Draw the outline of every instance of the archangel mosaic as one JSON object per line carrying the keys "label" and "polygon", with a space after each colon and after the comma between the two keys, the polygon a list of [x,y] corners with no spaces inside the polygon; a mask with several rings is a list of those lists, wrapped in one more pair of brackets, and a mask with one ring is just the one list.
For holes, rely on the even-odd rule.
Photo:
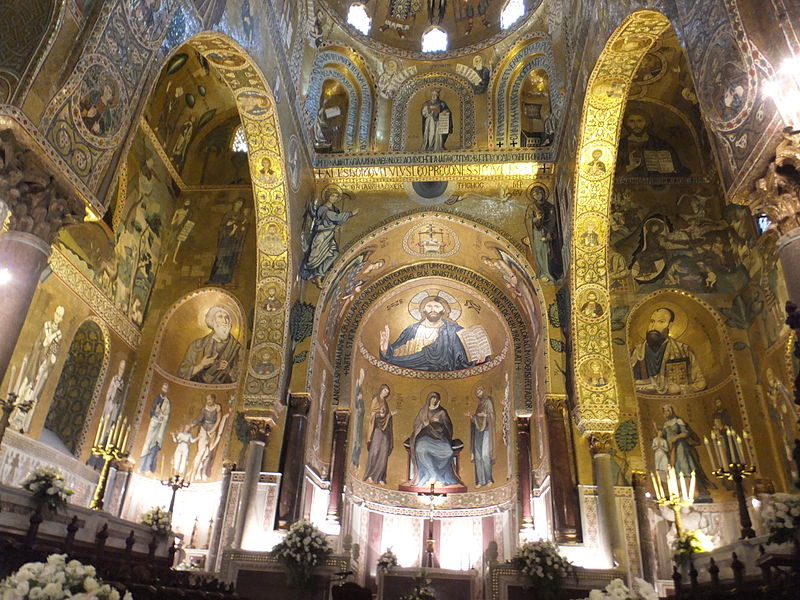
{"label": "archangel mosaic", "polygon": [[[550,539],[575,568],[556,597],[581,598],[615,578],[648,580],[662,598],[674,592],[673,546],[694,531],[711,553],[722,546],[752,560],[773,531],[768,515],[776,493],[798,493],[798,386],[800,271],[800,5],[790,0],[144,0],[0,0],[0,542],[28,532],[26,476],[41,466],[57,466],[74,492],[65,511],[85,519],[99,509],[122,531],[155,506],[169,507],[176,566],[235,583],[241,598],[291,597],[275,547],[295,523],[308,521],[324,533],[332,552],[317,569],[308,597],[323,599],[336,571],[346,571],[365,596],[389,600],[412,592],[421,567],[440,598],[509,600],[530,593],[517,553],[527,543]],[[390,549],[398,565],[377,568]]]}

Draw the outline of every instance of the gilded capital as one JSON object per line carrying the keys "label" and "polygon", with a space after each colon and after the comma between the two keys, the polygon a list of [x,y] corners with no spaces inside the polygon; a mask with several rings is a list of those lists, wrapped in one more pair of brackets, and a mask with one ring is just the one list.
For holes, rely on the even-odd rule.
{"label": "gilded capital", "polygon": [[84,202],[65,192],[52,176],[45,172],[35,159],[32,152],[22,147],[10,131],[2,131],[0,135],[0,197],[5,203],[9,212],[9,230],[35,235],[49,245],[61,228],[83,221],[85,213]]}
{"label": "gilded capital", "polygon": [[800,229],[800,132],[787,131],[783,132],[782,139],[775,151],[775,159],[770,163],[764,176],[755,182],[755,189],[750,195],[748,203],[753,215],[766,214],[772,223],[771,228],[781,237]]}
{"label": "gilded capital", "polygon": [[334,413],[334,431],[346,431],[348,426],[350,413],[345,410],[336,410]]}
{"label": "gilded capital", "polygon": [[545,406],[544,404],[546,418],[551,420],[558,419],[563,419],[566,411],[566,399],[562,397],[556,397],[548,396],[545,401]]}
{"label": "gilded capital", "polygon": [[300,414],[304,415],[308,413],[311,403],[311,398],[310,394],[303,392],[299,392],[297,393],[290,393],[288,397],[287,403],[289,407],[294,414]]}
{"label": "gilded capital", "polygon": [[613,446],[613,436],[611,433],[595,432],[588,436],[588,440],[590,451],[592,455],[607,454]]}
{"label": "gilded capital", "polygon": [[249,439],[266,443],[272,430],[275,426],[275,420],[270,416],[245,416],[248,426]]}

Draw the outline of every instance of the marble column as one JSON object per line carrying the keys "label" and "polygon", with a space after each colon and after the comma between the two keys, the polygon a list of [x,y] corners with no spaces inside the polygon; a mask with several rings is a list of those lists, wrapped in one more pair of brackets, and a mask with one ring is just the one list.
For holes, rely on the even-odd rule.
{"label": "marble column", "polygon": [[530,417],[524,416],[516,417],[517,433],[518,481],[518,491],[520,500],[521,532],[533,532],[534,526],[531,498],[532,493],[531,482],[531,458]]}
{"label": "marble column", "polygon": [[282,529],[287,528],[300,518],[302,509],[301,502],[303,487],[305,463],[306,432],[311,398],[308,393],[293,393],[289,395],[280,466],[280,471],[282,475],[277,514],[277,526]]}
{"label": "marble column", "polygon": [[569,429],[570,425],[564,398],[548,398],[545,403],[545,410],[550,467],[551,494],[555,536],[558,543],[579,543],[582,537],[579,499],[575,482],[574,457]]}
{"label": "marble column", "polygon": [[220,499],[214,519],[212,535],[208,545],[208,553],[206,559],[205,569],[208,571],[216,572],[220,548],[219,547],[222,536],[222,526],[232,477],[232,473],[236,468],[235,463],[226,460],[223,464],[223,468]]}
{"label": "marble column", "polygon": [[326,520],[331,523],[341,524],[341,512],[344,486],[347,433],[349,421],[349,411],[337,410],[334,413],[334,422],[330,480],[330,492]]}
{"label": "marble column", "polygon": [[776,250],[784,272],[789,299],[800,305],[800,132],[785,131],[775,150],[775,158],[768,166],[764,177],[756,181],[755,186],[748,199],[750,210],[757,219],[759,215],[766,214],[771,221],[770,230],[777,233]]}
{"label": "marble column", "polygon": [[240,492],[237,508],[232,546],[237,549],[241,549],[247,530],[259,526],[259,515],[256,507],[253,502],[256,493],[262,466],[265,448],[272,429],[275,425],[273,417],[254,416],[246,416],[249,428],[249,439],[245,462],[245,475]]}
{"label": "marble column", "polygon": [[8,231],[0,235],[0,351],[0,380],[4,378],[42,272],[50,256],[50,246],[61,227],[82,221],[85,211],[83,202],[64,193],[50,176],[42,170],[32,152],[23,148],[9,130],[0,132],[0,197],[9,216]]}
{"label": "marble column", "polygon": [[655,545],[648,515],[648,501],[647,493],[648,477],[645,471],[632,471],[632,480],[636,510],[642,561],[642,570],[644,577],[647,581],[655,581],[657,577],[657,561]]}
{"label": "marble column", "polygon": [[590,449],[592,454],[594,479],[597,492],[597,509],[601,559],[609,565],[623,566],[624,557],[619,532],[619,519],[616,504],[612,466],[612,458],[609,452],[612,442],[611,434],[599,433],[590,434],[589,441]]}

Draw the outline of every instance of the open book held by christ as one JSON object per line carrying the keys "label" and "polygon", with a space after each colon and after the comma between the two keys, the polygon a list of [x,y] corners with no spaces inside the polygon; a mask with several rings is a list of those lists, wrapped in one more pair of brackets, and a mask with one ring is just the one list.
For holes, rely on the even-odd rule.
{"label": "open book held by christ", "polygon": [[476,325],[459,330],[456,334],[461,341],[467,354],[467,357],[470,362],[481,363],[492,355],[491,344],[486,331],[482,325]]}

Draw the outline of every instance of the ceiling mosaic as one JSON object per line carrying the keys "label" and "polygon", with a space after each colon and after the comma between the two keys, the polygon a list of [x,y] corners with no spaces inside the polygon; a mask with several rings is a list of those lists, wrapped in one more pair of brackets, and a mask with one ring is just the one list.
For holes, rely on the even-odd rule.
{"label": "ceiling mosaic", "polygon": [[[541,0],[468,0],[449,1],[443,0],[390,0],[386,1],[320,0],[332,19],[355,38],[378,51],[410,58],[439,59],[443,56],[461,55],[479,51],[502,40],[516,31],[541,4]],[[423,38],[440,36],[443,31],[446,35],[446,51],[423,52]]]}

